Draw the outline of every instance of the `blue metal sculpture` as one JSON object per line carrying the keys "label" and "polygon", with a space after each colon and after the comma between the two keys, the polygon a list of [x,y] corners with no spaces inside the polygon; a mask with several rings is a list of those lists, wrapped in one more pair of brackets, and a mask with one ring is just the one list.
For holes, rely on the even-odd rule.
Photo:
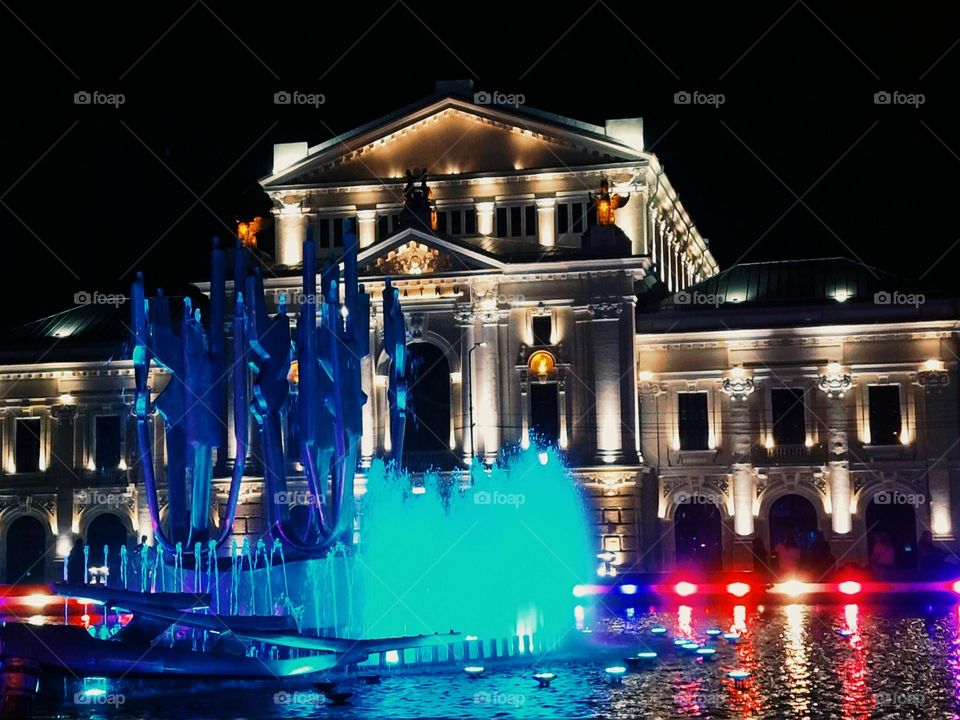
{"label": "blue metal sculpture", "polygon": [[[345,221],[342,283],[338,263],[327,261],[320,274],[320,291],[317,295],[316,248],[311,237],[304,243],[303,292],[294,351],[285,295],[280,296],[275,316],[268,316],[260,268],[246,272],[244,251],[238,246],[235,256],[233,342],[233,414],[237,451],[225,515],[216,538],[209,537],[208,526],[213,448],[219,447],[226,405],[222,382],[225,344],[223,314],[225,291],[224,254],[217,246],[214,250],[209,328],[205,328],[187,300],[179,335],[172,330],[166,298],[146,301],[140,274],[133,285],[134,364],[136,373],[135,413],[150,514],[156,537],[165,549],[189,548],[209,538],[219,547],[230,534],[247,457],[248,410],[255,418],[262,438],[265,496],[269,528],[286,546],[308,554],[319,553],[344,540],[352,530],[354,511],[354,484],[362,432],[362,406],[367,400],[361,381],[362,359],[369,354],[370,299],[358,282],[357,239],[349,221]],[[387,353],[392,359],[389,391],[392,455],[401,456],[406,410],[406,332],[398,294],[387,279],[384,294],[384,329]],[[290,395],[291,359],[297,360],[298,401],[296,411],[299,451],[309,489],[308,522],[299,532],[291,523],[282,426]],[[169,523],[166,533],[161,526],[149,428],[151,411],[150,362],[155,361],[172,376],[154,403],[164,421],[168,451],[167,464]],[[186,506],[187,468],[192,482],[191,509]],[[252,373],[252,398],[247,405],[248,373]]]}
{"label": "blue metal sculpture", "polygon": [[[194,312],[189,298],[185,298],[179,334],[173,330],[168,299],[160,291],[154,301],[145,299],[142,273],[138,274],[132,288],[133,360],[136,386],[134,412],[149,510],[155,537],[167,552],[174,552],[177,545],[190,547],[209,538],[209,523],[213,452],[222,442],[219,426],[225,426],[224,357],[225,253],[215,240],[212,261],[210,320],[207,329],[202,324],[199,311]],[[150,419],[155,407],[164,422],[167,452],[168,530],[164,531],[160,522],[158,496],[154,471]],[[228,536],[234,520],[246,455],[246,412],[234,412],[237,455],[225,513],[216,541],[220,545]],[[235,301],[233,378],[235,410],[246,395],[246,377],[242,360],[245,349],[237,340],[238,317],[242,319],[242,297],[238,294]],[[149,382],[151,360],[163,367],[170,376],[166,386],[152,403]],[[243,255],[239,253],[234,278],[244,276]],[[188,468],[191,482],[190,509],[186,508]]]}

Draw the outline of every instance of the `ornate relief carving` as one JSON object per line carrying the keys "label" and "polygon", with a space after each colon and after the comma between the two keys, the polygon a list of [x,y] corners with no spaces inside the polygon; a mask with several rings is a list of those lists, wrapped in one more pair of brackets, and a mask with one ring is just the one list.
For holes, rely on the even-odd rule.
{"label": "ornate relief carving", "polygon": [[623,304],[615,300],[609,301],[601,301],[589,304],[588,309],[589,313],[596,319],[612,319],[617,318],[622,315],[623,309]]}

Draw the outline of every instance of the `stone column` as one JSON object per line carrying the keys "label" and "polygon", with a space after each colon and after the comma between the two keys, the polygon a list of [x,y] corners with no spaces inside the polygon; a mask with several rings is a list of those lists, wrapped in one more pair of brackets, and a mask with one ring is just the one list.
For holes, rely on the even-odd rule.
{"label": "stone column", "polygon": [[568,430],[566,388],[565,374],[560,369],[557,383],[559,414],[559,433],[558,444],[561,449],[567,449],[569,443]]}
{"label": "stone column", "polygon": [[281,208],[275,211],[276,222],[275,247],[275,259],[277,264],[289,266],[300,264],[302,260],[302,245],[306,238],[307,218],[303,213],[301,203],[299,201],[289,204],[283,204]]}
{"label": "stone column", "polygon": [[918,374],[918,384],[923,388],[925,425],[923,445],[929,468],[928,481],[930,516],[930,529],[936,539],[953,540],[950,480],[950,473],[946,465],[953,441],[951,437],[957,426],[956,417],[955,393],[949,390],[950,376],[942,362],[931,361]]}
{"label": "stone column", "polygon": [[723,380],[722,391],[729,396],[729,429],[732,463],[731,467],[733,478],[732,493],[734,509],[734,531],[738,537],[752,536],[755,530],[753,505],[756,495],[755,475],[752,463],[752,441],[749,398],[755,390],[754,379],[737,374]]}
{"label": "stone column", "polygon": [[[499,399],[500,395],[499,342],[499,311],[494,299],[492,307],[484,307],[480,313],[481,326],[479,341],[487,343],[472,355],[476,365],[473,377],[476,384],[475,405],[476,441],[483,454],[485,462],[491,463],[495,460],[500,444],[500,414]],[[490,302],[485,299],[484,306]],[[478,407],[480,411],[477,416]]]}
{"label": "stone column", "polygon": [[553,246],[556,242],[556,197],[536,198],[537,216],[537,232],[539,244],[545,246]]}
{"label": "stone column", "polygon": [[[56,547],[56,556],[62,558],[64,548],[68,551],[72,547],[73,539],[72,527],[74,510],[73,495],[74,474],[73,476],[75,423],[77,412],[76,405],[59,405],[52,408],[52,458],[51,467],[56,477],[56,490],[55,513],[57,530]],[[55,579],[59,581],[62,577],[62,562],[57,562],[61,572]]]}
{"label": "stone column", "polygon": [[835,363],[831,363],[826,372],[820,376],[819,387],[826,393],[827,411],[826,415],[828,438],[829,487],[831,503],[832,532],[836,535],[850,535],[852,528],[851,501],[853,492],[849,472],[846,399],[845,394],[853,384],[851,378]]}
{"label": "stone column", "polygon": [[[462,437],[461,447],[463,460],[469,464],[473,456],[473,443],[476,433],[471,428],[472,421],[471,410],[474,381],[474,357],[476,353],[470,353],[475,341],[475,336],[476,315],[470,305],[456,310],[453,316],[461,332],[461,381],[460,385],[461,397],[460,401]],[[474,406],[474,415],[477,410]]]}
{"label": "stone column", "polygon": [[377,217],[375,209],[359,209],[357,213],[359,250],[363,250],[376,242],[376,221]]}
{"label": "stone column", "polygon": [[490,235],[494,234],[494,222],[495,202],[492,200],[484,200],[482,201],[476,201],[475,204],[477,215],[477,232],[482,235]]}
{"label": "stone column", "polygon": [[624,306],[616,300],[607,302],[592,303],[588,308],[593,319],[591,323],[591,336],[593,348],[594,398],[594,409],[596,420],[596,456],[602,463],[613,463],[622,453],[620,376],[622,371],[620,364],[619,322]]}

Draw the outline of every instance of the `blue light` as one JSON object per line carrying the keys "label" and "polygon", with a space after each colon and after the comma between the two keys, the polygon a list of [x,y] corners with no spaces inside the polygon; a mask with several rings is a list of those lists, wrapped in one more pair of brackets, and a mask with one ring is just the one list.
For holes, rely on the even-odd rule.
{"label": "blue light", "polygon": [[732,644],[736,644],[741,637],[739,633],[733,632],[728,632],[723,634],[723,639]]}
{"label": "blue light", "polygon": [[464,671],[472,678],[476,678],[483,674],[486,669],[482,666],[465,666]]}
{"label": "blue light", "polygon": [[723,634],[722,628],[713,627],[715,628],[710,628],[705,631],[706,636],[715,637],[719,636]]}
{"label": "blue light", "polygon": [[637,653],[635,657],[640,660],[656,660],[658,657],[658,653],[651,651],[643,651]]}
{"label": "blue light", "polygon": [[655,626],[650,629],[650,634],[657,636],[664,636],[668,633],[668,629],[663,626]]}
{"label": "blue light", "polygon": [[620,586],[620,592],[625,595],[635,595],[638,591],[638,586],[634,584],[625,584]]}

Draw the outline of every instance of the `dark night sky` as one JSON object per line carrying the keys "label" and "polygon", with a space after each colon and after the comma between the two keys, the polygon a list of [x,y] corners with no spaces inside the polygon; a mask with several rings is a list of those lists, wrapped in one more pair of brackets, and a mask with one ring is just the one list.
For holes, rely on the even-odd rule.
{"label": "dark night sky", "polygon": [[[951,290],[960,237],[960,125],[953,110],[960,64],[960,24],[942,14],[942,2],[881,7],[859,3],[690,4],[675,2],[429,3],[408,1],[392,3],[124,4],[14,2],[0,9],[3,33],[3,104],[0,225],[7,260],[2,284],[5,323],[19,322],[70,305],[75,291],[125,292],[135,266],[168,288],[206,277],[210,237],[234,227],[235,219],[268,211],[256,181],[269,171],[273,142],[306,140],[314,144],[431,93],[436,79],[473,77],[477,88],[523,93],[533,107],[601,124],[606,117],[644,116],[647,136],[723,268],[739,260],[843,255]],[[282,89],[325,93],[321,109],[276,107],[272,95]],[[682,90],[724,93],[720,109],[674,105],[673,94]],[[121,109],[74,105],[76,90],[124,93]],[[874,92],[924,93],[925,103],[918,108],[874,105]]]}

